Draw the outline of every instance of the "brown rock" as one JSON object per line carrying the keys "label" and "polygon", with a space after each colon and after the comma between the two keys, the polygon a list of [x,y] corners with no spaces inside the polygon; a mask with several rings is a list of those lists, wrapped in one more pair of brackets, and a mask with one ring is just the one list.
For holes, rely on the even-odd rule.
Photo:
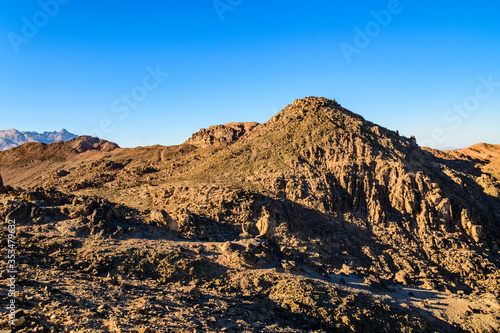
{"label": "brown rock", "polygon": [[24,316],[23,317],[17,318],[14,320],[14,326],[18,328],[19,327],[23,326],[25,324],[26,320]]}
{"label": "brown rock", "polygon": [[396,273],[395,278],[396,281],[405,285],[409,284],[408,283],[409,276],[407,272],[406,271],[400,270],[400,271]]}
{"label": "brown rock", "polygon": [[478,225],[472,225],[470,231],[471,235],[476,242],[478,242],[483,238],[484,232],[482,226]]}
{"label": "brown rock", "polygon": [[475,223],[472,219],[468,210],[463,208],[461,216],[461,224],[464,229],[469,236],[473,238],[476,242],[479,242],[484,236],[484,230],[482,226]]}
{"label": "brown rock", "polygon": [[248,122],[246,123],[230,123],[223,125],[218,125],[212,126],[207,129],[202,129],[198,132],[192,135],[192,137],[185,142],[198,147],[205,147],[215,145],[227,144],[231,144],[235,142],[242,136],[257,126],[259,124],[255,122]]}
{"label": "brown rock", "polygon": [[221,252],[226,253],[230,253],[234,251],[235,249],[235,248],[234,244],[228,241],[228,242],[223,243],[220,248]]}
{"label": "brown rock", "polygon": [[269,240],[273,238],[275,233],[276,225],[276,219],[273,217],[271,215],[267,209],[263,207],[262,212],[262,214],[256,225],[259,231],[259,236],[261,236]]}
{"label": "brown rock", "polygon": [[150,213],[149,217],[150,221],[160,226],[166,227],[168,229],[173,231],[177,231],[178,229],[178,225],[176,221],[170,217],[168,213],[163,210],[153,209]]}
{"label": "brown rock", "polygon": [[382,290],[387,290],[387,287],[385,283],[377,277],[373,275],[370,275],[364,279],[364,283],[378,290],[384,291]]}

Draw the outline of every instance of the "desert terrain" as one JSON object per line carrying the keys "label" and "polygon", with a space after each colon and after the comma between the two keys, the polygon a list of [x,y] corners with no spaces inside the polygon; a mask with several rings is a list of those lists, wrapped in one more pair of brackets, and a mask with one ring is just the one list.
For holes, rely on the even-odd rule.
{"label": "desert terrain", "polygon": [[[310,97],[294,101],[265,123],[231,123],[202,129],[181,145],[122,148],[111,142],[87,136],[51,144],[31,143],[0,152],[0,219],[5,222],[0,234],[3,249],[8,248],[9,220],[16,223],[16,321],[10,324],[7,310],[0,319],[1,330],[26,332],[500,332],[500,146],[482,143],[463,150],[443,151],[420,147],[415,138],[407,138],[371,122],[326,98]],[[2,274],[2,302],[6,304],[11,275],[5,268]],[[6,255],[1,257],[1,267],[8,267]]]}

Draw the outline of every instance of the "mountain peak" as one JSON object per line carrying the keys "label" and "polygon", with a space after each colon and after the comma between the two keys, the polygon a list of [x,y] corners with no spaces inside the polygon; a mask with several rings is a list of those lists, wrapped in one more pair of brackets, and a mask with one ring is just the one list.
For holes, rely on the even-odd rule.
{"label": "mountain peak", "polygon": [[12,129],[0,131],[0,151],[2,151],[13,148],[28,142],[39,142],[47,144],[60,141],[65,141],[73,139],[78,136],[69,132],[63,128],[58,132],[54,131],[50,132],[47,131],[42,133],[26,131],[20,131],[16,129]]}
{"label": "mountain peak", "polygon": [[340,105],[335,101],[337,100],[332,100],[324,97],[308,96],[310,97],[305,97],[300,99],[296,99],[292,104],[293,106],[304,105],[320,104],[324,106],[333,104]]}
{"label": "mountain peak", "polygon": [[343,108],[335,99],[330,99],[323,97],[317,97],[311,96],[300,99],[294,100],[292,104],[287,106],[287,108],[304,109],[312,111],[318,111],[327,108],[334,109],[340,111],[346,111],[352,115],[357,115]]}
{"label": "mountain peak", "polygon": [[286,123],[293,120],[302,120],[310,116],[321,117],[327,117],[327,120],[337,121],[341,120],[356,119],[362,121],[366,121],[363,117],[348,110],[342,107],[337,101],[322,97],[307,97],[300,99],[296,99],[293,103],[288,105],[281,111],[271,118],[270,122],[275,123],[280,119]]}

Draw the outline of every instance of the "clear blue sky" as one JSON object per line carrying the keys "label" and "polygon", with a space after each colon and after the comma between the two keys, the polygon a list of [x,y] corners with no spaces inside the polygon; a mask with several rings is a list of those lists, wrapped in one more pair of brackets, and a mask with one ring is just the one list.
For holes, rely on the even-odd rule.
{"label": "clear blue sky", "polygon": [[[97,133],[125,147],[156,144],[170,145],[184,142],[193,132],[210,125],[238,121],[264,122],[295,99],[307,96],[322,96],[335,99],[344,106],[369,120],[436,147],[463,147],[479,142],[500,143],[500,3],[496,1],[447,1],[401,0],[398,5],[391,1],[301,1],[217,0],[193,1],[125,1],[65,0],[55,8],[53,0],[32,1],[2,0],[0,7],[0,128],[41,131],[66,129],[77,134]],[[157,80],[147,75],[157,70],[161,72]],[[386,13],[376,20],[371,11]]]}

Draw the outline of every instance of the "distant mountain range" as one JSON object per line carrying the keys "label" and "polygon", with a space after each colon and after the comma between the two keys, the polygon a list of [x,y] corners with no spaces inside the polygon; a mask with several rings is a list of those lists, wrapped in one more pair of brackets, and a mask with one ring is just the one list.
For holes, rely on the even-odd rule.
{"label": "distant mountain range", "polygon": [[8,130],[0,130],[0,151],[4,151],[18,146],[28,142],[39,142],[48,144],[59,141],[65,141],[70,140],[77,137],[77,135],[71,133],[64,129],[58,132],[43,132],[43,133],[24,131],[19,131],[15,129],[10,129]]}

